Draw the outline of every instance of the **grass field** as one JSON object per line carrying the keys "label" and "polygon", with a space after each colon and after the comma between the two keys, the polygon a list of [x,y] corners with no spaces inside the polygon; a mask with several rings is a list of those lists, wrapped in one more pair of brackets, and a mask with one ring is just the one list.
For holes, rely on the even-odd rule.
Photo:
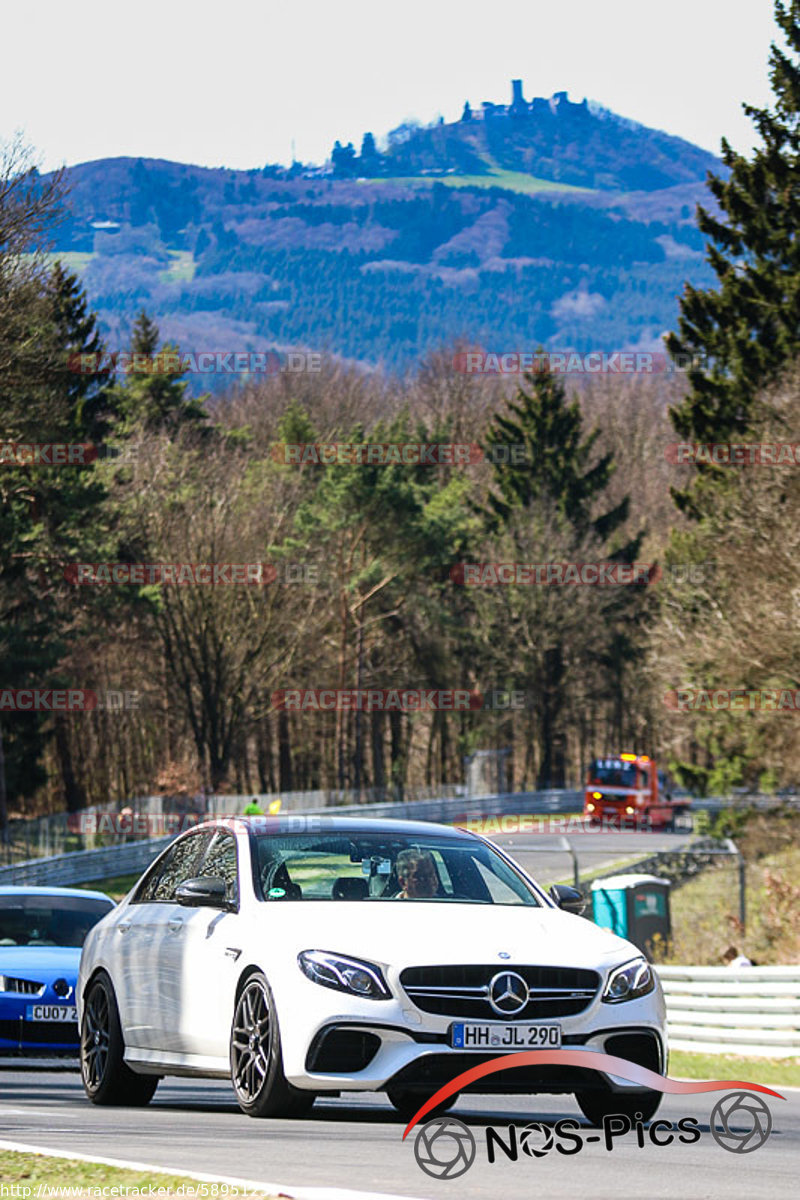
{"label": "grass field", "polygon": [[47,255],[47,258],[53,263],[60,260],[71,272],[80,274],[88,265],[95,256],[93,252],[65,251],[57,251]]}
{"label": "grass field", "polygon": [[740,1080],[774,1087],[785,1086],[800,1087],[800,1059],[778,1059],[712,1055],[671,1050],[669,1057],[669,1076],[674,1077],[702,1080],[723,1079]]}
{"label": "grass field", "polygon": [[480,175],[407,176],[387,177],[360,180],[359,182],[374,185],[384,183],[400,184],[406,186],[431,186],[436,183],[458,188],[472,187],[485,188],[498,187],[524,194],[532,194],[551,192],[591,193],[593,189],[558,183],[529,175],[525,173],[493,168],[490,174]]}
{"label": "grass field", "polygon": [[117,876],[98,881],[82,883],[73,886],[86,890],[104,892],[116,901],[120,901],[129,892],[140,877],[142,872],[136,874]]}
{"label": "grass field", "polygon": [[190,282],[194,277],[196,265],[191,251],[168,250],[168,252],[172,260],[170,266],[159,273],[159,280],[164,283],[173,283]]}
{"label": "grass field", "polygon": [[796,962],[800,945],[800,914],[796,902],[796,880],[800,879],[800,846],[792,846],[749,863],[746,872],[746,928],[743,934],[739,927],[739,889],[738,874],[734,860],[728,860],[718,868],[705,871],[697,878],[673,891],[671,900],[673,936],[668,954],[659,956],[659,960],[675,964],[719,965],[726,949],[733,944],[757,965],[774,965]]}
{"label": "grass field", "polygon": [[[136,1195],[159,1195],[164,1200],[175,1194],[185,1200],[202,1197],[230,1195],[232,1190],[222,1185],[206,1184],[188,1177],[165,1173],[123,1169],[96,1163],[13,1151],[0,1150],[0,1183],[9,1187],[13,1184],[16,1190],[3,1193],[27,1200],[35,1196],[38,1189],[53,1188],[68,1188],[71,1200],[79,1200],[81,1194],[78,1190],[82,1187],[84,1196],[112,1195],[111,1187],[117,1188],[115,1196]],[[264,1200],[269,1194],[261,1191],[245,1193],[241,1188],[237,1194],[237,1200]],[[95,1189],[106,1189],[103,1193]]]}

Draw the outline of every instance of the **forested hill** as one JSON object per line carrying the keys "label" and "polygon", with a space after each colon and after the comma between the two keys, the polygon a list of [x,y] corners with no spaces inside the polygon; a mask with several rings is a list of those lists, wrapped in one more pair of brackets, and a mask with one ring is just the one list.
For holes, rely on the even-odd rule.
{"label": "forested hill", "polygon": [[495,349],[614,349],[659,347],[662,333],[675,325],[678,295],[687,279],[699,286],[710,278],[694,216],[696,202],[710,202],[703,178],[719,162],[697,147],[563,98],[520,115],[499,105],[451,125],[396,129],[380,152],[368,135],[359,150],[338,144],[326,166],[272,166],[246,171],[204,168],[159,160],[118,158],[87,163],[68,169],[71,212],[57,233],[55,251],[80,273],[112,349],[125,347],[134,316],[143,307],[186,350],[320,349],[369,364],[404,370],[433,348],[462,338]]}

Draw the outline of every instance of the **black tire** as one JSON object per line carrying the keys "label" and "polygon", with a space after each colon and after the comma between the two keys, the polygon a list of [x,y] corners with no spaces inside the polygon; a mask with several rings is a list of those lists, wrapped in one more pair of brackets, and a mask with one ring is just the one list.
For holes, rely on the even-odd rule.
{"label": "black tire", "polygon": [[239,1108],[247,1115],[256,1118],[304,1116],[314,1106],[315,1093],[294,1088],[286,1079],[283,1070],[279,1024],[273,997],[266,979],[262,973],[253,973],[246,980],[237,999],[232,1026],[230,1045],[231,1079]]}
{"label": "black tire", "polygon": [[91,981],[84,995],[80,1037],[80,1052],[81,1074],[85,1093],[92,1103],[101,1106],[122,1106],[139,1107],[148,1105],[156,1090],[161,1077],[137,1074],[124,1063],[125,1048],[116,998],[111,980],[105,972],[100,972]]}
{"label": "black tire", "polygon": [[[386,1093],[389,1100],[402,1120],[407,1123],[412,1119],[431,1094],[389,1088]],[[460,1093],[455,1093],[426,1114],[426,1120],[442,1115],[453,1107],[459,1098]]]}
{"label": "black tire", "polygon": [[584,1116],[593,1126],[602,1127],[604,1117],[618,1114],[628,1117],[631,1121],[640,1120],[646,1122],[652,1119],[660,1106],[663,1096],[662,1092],[649,1090],[645,1092],[625,1094],[599,1090],[595,1091],[575,1092],[575,1098]]}

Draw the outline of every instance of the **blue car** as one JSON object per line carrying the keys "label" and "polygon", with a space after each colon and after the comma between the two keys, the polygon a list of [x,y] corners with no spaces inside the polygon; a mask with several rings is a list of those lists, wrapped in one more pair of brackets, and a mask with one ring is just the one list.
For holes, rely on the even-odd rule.
{"label": "blue car", "polygon": [[76,1054],[79,1047],[75,992],[82,945],[90,929],[116,905],[104,893],[64,888],[0,886],[0,1054]]}

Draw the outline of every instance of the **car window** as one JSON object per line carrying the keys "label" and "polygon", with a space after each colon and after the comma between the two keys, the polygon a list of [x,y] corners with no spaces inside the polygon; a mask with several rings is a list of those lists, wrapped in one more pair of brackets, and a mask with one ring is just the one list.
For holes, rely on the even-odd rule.
{"label": "car window", "polygon": [[20,893],[0,896],[0,947],[25,946],[52,946],[80,948],[91,928],[114,907],[113,901],[90,897],[75,897]]}
{"label": "car window", "polygon": [[226,901],[238,905],[239,899],[238,866],[235,838],[228,832],[219,832],[214,835],[204,858],[200,872],[200,876],[215,876],[222,877],[226,884]]}
{"label": "car window", "polygon": [[137,890],[133,903],[160,902],[169,902],[173,900],[176,888],[182,883],[198,874],[203,854],[210,842],[212,835],[206,832],[187,835],[173,844],[145,877]]}
{"label": "car window", "polygon": [[254,880],[258,897],[266,901],[393,901],[397,898],[443,902],[540,905],[536,892],[492,848],[483,843],[431,835],[388,834],[354,833],[279,835],[257,835],[254,862]]}

